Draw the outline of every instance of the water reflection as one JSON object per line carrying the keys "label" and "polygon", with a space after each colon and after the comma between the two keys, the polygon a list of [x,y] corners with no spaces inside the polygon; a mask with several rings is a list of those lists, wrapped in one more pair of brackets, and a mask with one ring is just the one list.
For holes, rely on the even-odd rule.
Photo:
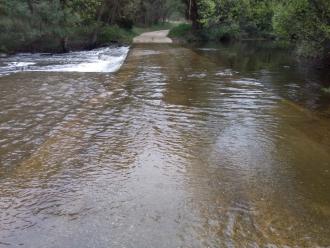
{"label": "water reflection", "polygon": [[224,68],[230,68],[241,73],[242,75],[262,79],[263,83],[277,91],[276,94],[283,97],[300,103],[306,107],[315,110],[320,110],[324,114],[329,116],[329,97],[321,91],[321,87],[326,87],[330,86],[330,76],[329,63],[325,61],[322,65],[316,66],[310,66],[309,61],[298,62],[296,57],[290,51],[279,47],[273,43],[265,42],[258,42],[253,41],[230,44],[207,44],[208,49],[198,48],[195,51],[213,61]]}
{"label": "water reflection", "polygon": [[[0,201],[1,245],[14,247],[20,244],[27,247],[223,247],[313,247],[329,245],[330,203],[329,193],[330,123],[321,110],[327,108],[327,102],[315,100],[317,91],[305,97],[312,100],[312,109],[308,101],[299,101],[300,88],[307,87],[303,80],[301,85],[297,72],[292,72],[298,84],[293,84],[291,78],[282,74],[283,67],[276,62],[279,55],[253,58],[260,66],[253,66],[250,58],[228,55],[228,51],[238,53],[241,47],[191,49],[169,45],[139,46],[131,50],[127,60],[118,73],[112,75],[94,74],[22,73],[0,78],[2,102],[1,129]],[[288,59],[283,62],[291,68],[296,65]],[[298,99],[298,105],[289,99]],[[270,66],[264,66],[265,59]]]}

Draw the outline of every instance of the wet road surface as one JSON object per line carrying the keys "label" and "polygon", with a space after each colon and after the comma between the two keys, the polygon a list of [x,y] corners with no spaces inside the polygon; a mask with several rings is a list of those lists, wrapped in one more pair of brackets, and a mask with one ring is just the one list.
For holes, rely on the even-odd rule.
{"label": "wet road surface", "polygon": [[307,78],[296,65],[280,51],[262,49],[253,56],[240,54],[239,47],[210,47],[188,48],[171,45],[136,45],[131,49],[123,66],[115,73],[86,72],[26,71],[4,75],[0,79],[0,200],[0,247],[182,247],[328,247],[330,243],[330,135],[329,102],[318,88],[319,78]]}

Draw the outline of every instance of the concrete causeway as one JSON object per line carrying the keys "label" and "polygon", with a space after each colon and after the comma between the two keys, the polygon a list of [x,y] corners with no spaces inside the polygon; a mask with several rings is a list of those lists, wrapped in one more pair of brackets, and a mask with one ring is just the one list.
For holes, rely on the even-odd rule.
{"label": "concrete causeway", "polygon": [[140,43],[170,43],[174,42],[168,37],[167,36],[169,32],[169,30],[158,30],[160,31],[146,32],[141,34],[133,39],[133,43],[137,44]]}

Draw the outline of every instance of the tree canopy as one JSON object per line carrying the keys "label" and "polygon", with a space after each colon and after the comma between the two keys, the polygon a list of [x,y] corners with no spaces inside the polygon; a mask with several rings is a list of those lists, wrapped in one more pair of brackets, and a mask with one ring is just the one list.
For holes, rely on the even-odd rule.
{"label": "tree canopy", "polygon": [[297,45],[300,54],[311,56],[317,56],[329,52],[330,40],[330,1],[326,0],[222,0],[184,0],[188,10],[188,17],[192,21],[194,29],[200,30],[207,38],[213,39],[248,38],[255,37],[282,39]]}
{"label": "tree canopy", "polygon": [[[67,50],[68,39],[76,42],[80,39],[85,39],[85,44],[93,45],[98,39],[98,35],[103,32],[105,27],[112,27],[114,28],[110,33],[114,34],[120,32],[120,28],[128,30],[132,28],[133,24],[142,25],[152,25],[166,20],[172,15],[181,11],[183,6],[181,0],[13,0],[9,1],[5,0],[0,0],[0,29],[1,35],[0,40],[1,44],[0,49],[5,51],[10,49],[29,47],[27,48],[38,47],[42,43],[53,47],[54,43],[59,43],[63,51]],[[86,37],[91,37],[87,42]]]}
{"label": "tree canopy", "polygon": [[82,42],[92,48],[99,40],[116,39],[121,35],[122,29],[129,30],[135,25],[148,26],[163,22],[172,17],[185,16],[192,24],[193,32],[206,39],[217,40],[255,38],[279,39],[296,45],[300,54],[308,56],[320,56],[328,53],[330,45],[330,0],[324,0],[191,0],[10,0],[0,0],[0,50],[10,50],[20,47],[26,47],[30,49],[34,47],[40,47],[40,43],[53,47],[57,42],[63,51],[67,50],[69,40],[73,44]]}

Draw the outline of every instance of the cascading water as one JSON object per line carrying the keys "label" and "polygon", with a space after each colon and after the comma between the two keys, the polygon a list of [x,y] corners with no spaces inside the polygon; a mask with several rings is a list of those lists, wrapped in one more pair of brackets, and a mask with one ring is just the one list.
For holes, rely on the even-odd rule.
{"label": "cascading water", "polygon": [[129,50],[128,46],[124,46],[120,47],[108,47],[100,48],[88,51],[80,51],[61,54],[29,53],[21,53],[13,56],[2,58],[0,60],[0,75],[6,75],[12,73],[24,71],[45,71],[49,72],[53,71],[60,72],[113,72],[118,70],[123,63]]}

